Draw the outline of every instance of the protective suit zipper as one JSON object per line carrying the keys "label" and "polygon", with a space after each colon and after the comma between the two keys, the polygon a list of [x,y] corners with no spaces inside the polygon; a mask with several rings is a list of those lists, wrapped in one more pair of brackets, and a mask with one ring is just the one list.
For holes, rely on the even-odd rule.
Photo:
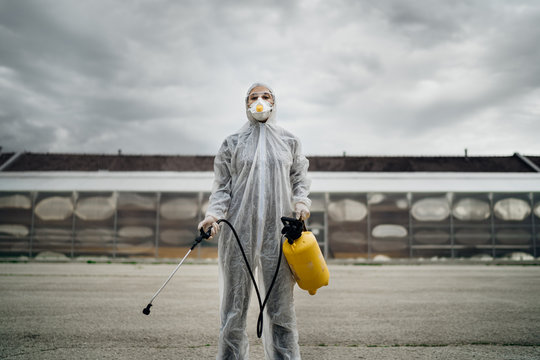
{"label": "protective suit zipper", "polygon": [[266,130],[266,125],[263,123],[259,123],[260,127],[259,140],[258,149],[259,147],[259,179],[258,214],[258,220],[257,243],[257,253],[260,254],[262,243],[263,234],[264,226],[264,219],[265,203],[264,198],[265,194],[266,168],[266,138],[265,134]]}

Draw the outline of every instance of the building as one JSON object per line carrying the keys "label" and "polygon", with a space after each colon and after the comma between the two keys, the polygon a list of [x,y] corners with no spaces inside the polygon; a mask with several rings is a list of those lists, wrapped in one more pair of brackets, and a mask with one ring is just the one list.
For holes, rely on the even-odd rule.
{"label": "building", "polygon": [[[315,233],[326,258],[373,258],[378,255],[399,258],[437,257],[454,258],[481,256],[496,258],[518,251],[540,257],[540,156],[524,156],[517,153],[512,156],[369,157],[365,156],[309,157],[312,182],[312,215],[307,226]],[[171,258],[184,255],[196,235],[196,225],[203,217],[212,183],[213,156],[169,156],[29,153],[0,153],[0,256],[32,256],[44,251],[60,252],[70,257],[101,255],[116,257],[138,256]],[[217,257],[216,242],[206,242],[196,250],[199,258]]]}

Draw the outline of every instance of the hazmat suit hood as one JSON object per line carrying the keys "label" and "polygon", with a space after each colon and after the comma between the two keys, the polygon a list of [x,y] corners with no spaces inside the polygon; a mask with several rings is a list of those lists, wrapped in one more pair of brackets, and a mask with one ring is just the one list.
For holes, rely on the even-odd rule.
{"label": "hazmat suit hood", "polygon": [[265,123],[269,125],[275,124],[276,120],[275,121],[276,111],[276,97],[274,92],[272,88],[266,84],[257,82],[251,85],[248,90],[245,97],[246,114],[250,124],[256,124],[260,122],[254,118],[249,110],[249,107],[247,106],[248,98],[250,93],[254,88],[259,86],[267,88],[273,97],[274,103],[272,107],[272,111],[269,117]]}

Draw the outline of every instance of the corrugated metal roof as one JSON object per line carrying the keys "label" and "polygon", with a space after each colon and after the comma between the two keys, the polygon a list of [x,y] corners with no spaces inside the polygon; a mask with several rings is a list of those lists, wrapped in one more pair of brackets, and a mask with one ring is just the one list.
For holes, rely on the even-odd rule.
{"label": "corrugated metal roof", "polygon": [[440,156],[404,157],[390,157],[384,156],[378,157],[375,156],[371,157],[314,157],[310,158],[310,170],[317,171],[349,171],[372,172],[534,172],[531,168],[524,163],[516,156],[474,156],[476,157]]}
{"label": "corrugated metal roof", "polygon": [[[309,156],[310,164],[309,171],[334,172],[458,172],[492,172],[497,173],[518,172],[534,172],[534,170],[515,155],[511,156],[402,156]],[[23,154],[3,171],[98,171],[102,170],[111,171],[213,171],[213,156],[148,155],[74,154],[48,153],[27,153]],[[0,154],[0,164],[9,160],[13,153]],[[526,156],[535,164],[540,165],[540,156]]]}
{"label": "corrugated metal roof", "polygon": [[71,154],[49,153],[24,153],[20,158],[3,171],[101,171],[105,170],[110,171],[213,171],[213,156],[190,156],[168,155],[121,155],[99,154]]}

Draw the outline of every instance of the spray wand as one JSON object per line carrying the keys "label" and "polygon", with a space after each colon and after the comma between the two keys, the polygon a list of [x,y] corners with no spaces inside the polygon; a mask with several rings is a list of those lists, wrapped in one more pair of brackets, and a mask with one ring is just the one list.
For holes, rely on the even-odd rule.
{"label": "spray wand", "polygon": [[200,231],[200,235],[196,237],[193,244],[190,249],[183,258],[174,270],[169,276],[168,278],[154,295],[151,299],[147,306],[142,310],[143,314],[148,315],[150,314],[150,309],[153,301],[167,284],[177,271],[194,248],[204,239],[208,239],[212,233],[210,228],[206,233],[201,227]]}

